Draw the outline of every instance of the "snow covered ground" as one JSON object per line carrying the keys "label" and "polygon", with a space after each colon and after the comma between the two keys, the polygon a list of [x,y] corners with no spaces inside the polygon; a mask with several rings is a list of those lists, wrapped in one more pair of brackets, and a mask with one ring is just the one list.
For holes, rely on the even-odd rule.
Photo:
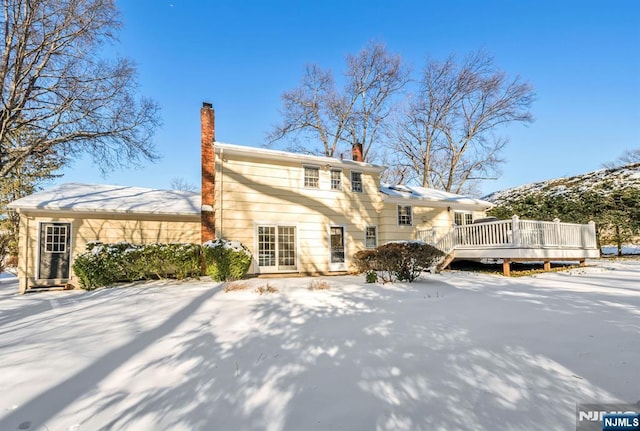
{"label": "snow covered ground", "polygon": [[[367,285],[360,276],[325,278],[330,290],[308,290],[311,278],[251,279],[246,290],[224,293],[220,284],[202,281],[156,282],[124,288],[17,295],[15,278],[0,279],[0,430],[364,430],[575,430],[575,404],[583,402],[638,401],[640,345],[640,261],[612,261],[567,272],[517,278],[458,272],[432,275],[415,284]],[[268,284],[280,292],[261,296],[253,290]]]}

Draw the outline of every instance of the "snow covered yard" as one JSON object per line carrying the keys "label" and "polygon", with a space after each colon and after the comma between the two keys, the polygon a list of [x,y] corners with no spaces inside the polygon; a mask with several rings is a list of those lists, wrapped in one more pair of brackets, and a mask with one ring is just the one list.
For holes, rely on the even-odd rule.
{"label": "snow covered yard", "polygon": [[[517,279],[462,272],[429,276],[415,284],[367,285],[360,276],[326,278],[329,290],[308,290],[311,278],[253,279],[246,282],[248,289],[223,293],[221,284],[197,281],[151,283],[124,288],[17,295],[16,279],[0,278],[0,430],[358,430],[575,430],[575,403],[640,400],[638,369],[640,347],[640,261],[602,262],[588,268]],[[258,295],[254,289],[268,285],[278,288],[278,293]]]}

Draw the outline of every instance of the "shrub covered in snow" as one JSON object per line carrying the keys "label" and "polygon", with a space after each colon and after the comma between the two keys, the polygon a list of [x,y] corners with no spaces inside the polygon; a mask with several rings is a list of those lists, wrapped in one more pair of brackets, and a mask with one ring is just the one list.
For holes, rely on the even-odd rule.
{"label": "shrub covered in snow", "polygon": [[200,275],[201,268],[200,261],[201,247],[196,244],[185,244],[181,243],[161,244],[134,245],[127,242],[121,242],[113,244],[104,244],[97,241],[93,241],[87,244],[87,252],[74,257],[73,269],[83,288],[89,290],[120,281],[131,281],[160,278],[173,278],[182,279],[192,276]]}
{"label": "shrub covered in snow", "polygon": [[155,243],[140,247],[139,251],[134,250],[130,251],[132,260],[139,259],[141,263],[138,269],[146,274],[150,274],[156,278],[171,278],[182,279],[196,275],[200,275],[201,269],[201,248],[196,244],[172,243],[168,244],[162,243]]}
{"label": "shrub covered in snow", "polygon": [[367,273],[367,279],[373,280],[374,276],[368,275],[374,272],[377,273],[377,278],[384,282],[403,281],[413,282],[423,271],[435,265],[443,255],[441,251],[431,245],[417,241],[408,241],[404,242],[390,242],[371,250],[360,250],[354,256],[355,264],[359,271]]}
{"label": "shrub covered in snow", "polygon": [[206,269],[207,275],[211,276],[215,281],[231,281],[243,278],[246,274],[250,266],[252,258],[250,251],[240,241],[230,241],[222,239],[218,239],[213,241],[208,241],[203,244],[203,248],[206,265]]}
{"label": "shrub covered in snow", "polygon": [[88,291],[98,287],[107,285],[118,280],[118,273],[117,264],[113,258],[113,253],[110,252],[110,247],[99,242],[94,242],[87,243],[87,252],[74,257],[73,268],[75,275],[79,278],[81,286]]}

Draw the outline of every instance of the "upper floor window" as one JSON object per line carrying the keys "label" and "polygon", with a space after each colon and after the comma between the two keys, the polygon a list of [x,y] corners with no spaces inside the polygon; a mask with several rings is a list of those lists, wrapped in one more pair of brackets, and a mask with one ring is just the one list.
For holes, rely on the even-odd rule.
{"label": "upper floor window", "polygon": [[398,225],[403,226],[412,226],[412,207],[409,205],[398,205]]}
{"label": "upper floor window", "polygon": [[304,186],[307,188],[319,188],[319,168],[310,166],[304,166]]}
{"label": "upper floor window", "polygon": [[342,171],[338,169],[332,169],[331,172],[331,190],[342,190]]}
{"label": "upper floor window", "polygon": [[470,212],[455,211],[457,212],[454,212],[454,223],[459,226],[465,225],[474,223],[473,222],[473,214]]}
{"label": "upper floor window", "polygon": [[361,172],[351,171],[351,190],[354,192],[363,192],[362,174]]}

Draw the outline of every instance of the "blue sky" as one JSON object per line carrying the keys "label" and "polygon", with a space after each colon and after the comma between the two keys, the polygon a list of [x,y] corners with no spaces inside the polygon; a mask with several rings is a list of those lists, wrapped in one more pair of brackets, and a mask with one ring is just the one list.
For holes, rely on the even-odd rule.
{"label": "blue sky", "polygon": [[504,155],[507,161],[499,180],[485,181],[480,188],[486,193],[534,181],[582,173],[600,168],[603,162],[612,160],[626,149],[640,147],[640,2],[635,0],[584,1],[376,1],[292,1],[117,0],[124,24],[119,44],[112,48],[117,54],[132,58],[137,63],[141,93],[156,100],[161,105],[163,124],[154,138],[163,159],[138,169],[120,169],[103,178],[89,160],[79,160],[67,169],[57,183],[75,181],[167,188],[175,176],[199,186],[199,110],[203,101],[212,102],[216,112],[216,137],[219,141],[251,146],[262,146],[266,133],[279,121],[280,95],[298,84],[305,64],[314,62],[339,74],[343,71],[345,54],[357,52],[371,40],[383,43],[419,71],[427,55],[441,59],[452,53],[462,56],[480,48],[494,55],[497,65],[511,75],[519,75],[533,84],[537,99],[531,108],[536,120],[528,126],[514,125],[500,131],[511,139]]}

